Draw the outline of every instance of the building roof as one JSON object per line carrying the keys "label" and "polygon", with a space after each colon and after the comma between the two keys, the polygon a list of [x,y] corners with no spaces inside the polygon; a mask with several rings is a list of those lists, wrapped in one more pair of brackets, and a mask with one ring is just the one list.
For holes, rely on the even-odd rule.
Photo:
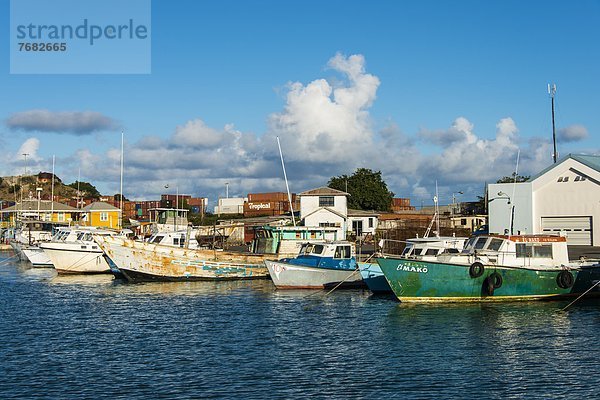
{"label": "building roof", "polygon": [[[45,212],[53,210],[56,212],[79,212],[81,211],[71,206],[56,202],[52,202],[48,200],[39,200],[39,210]],[[25,211],[38,211],[38,199],[32,199],[30,200],[25,200],[24,199],[22,203],[18,203],[10,207],[5,208],[0,212],[7,213]]]}
{"label": "building roof", "polygon": [[119,208],[107,203],[98,201],[99,202],[94,202],[84,207],[83,207],[82,211],[86,212],[95,211],[120,211],[120,209]]}
{"label": "building roof", "polygon": [[370,217],[379,216],[381,213],[371,210],[364,210],[348,209],[347,212],[348,217]]}
{"label": "building roof", "polygon": [[304,219],[320,211],[325,210],[326,210],[331,213],[340,217],[345,220],[348,218],[341,213],[336,210],[333,209],[328,207],[321,207],[314,210],[305,216]]}
{"label": "building roof", "polygon": [[317,196],[330,195],[339,196],[343,195],[345,196],[349,196],[349,194],[345,192],[341,191],[328,187],[318,187],[320,188],[313,189],[303,192],[299,193],[299,196]]}
{"label": "building roof", "polygon": [[531,177],[528,182],[533,181],[543,175],[550,170],[564,162],[570,158],[575,160],[599,172],[600,172],[600,155],[571,154],[571,153],[564,157],[559,160],[556,164],[552,164],[537,174]]}

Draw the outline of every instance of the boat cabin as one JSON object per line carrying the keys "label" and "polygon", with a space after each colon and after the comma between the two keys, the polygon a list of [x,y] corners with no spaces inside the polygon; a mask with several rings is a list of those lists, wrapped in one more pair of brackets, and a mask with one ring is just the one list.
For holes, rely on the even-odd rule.
{"label": "boat cabin", "polygon": [[408,239],[404,250],[400,256],[404,258],[414,258],[421,259],[424,257],[429,257],[434,258],[443,253],[457,254],[461,252],[467,239],[462,237],[429,237],[425,238],[418,238]]}
{"label": "boat cabin", "polygon": [[[479,259],[485,264],[492,264],[512,266],[544,267],[565,265],[569,263],[566,237],[547,235],[480,235],[471,237],[466,244],[460,255],[473,256]],[[440,255],[439,259],[444,261],[447,257]]]}

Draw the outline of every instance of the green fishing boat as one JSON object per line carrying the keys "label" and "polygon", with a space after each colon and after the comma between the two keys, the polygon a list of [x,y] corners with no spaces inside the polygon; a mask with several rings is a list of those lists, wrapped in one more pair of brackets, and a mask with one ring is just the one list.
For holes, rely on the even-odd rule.
{"label": "green fishing boat", "polygon": [[383,255],[376,259],[388,283],[399,300],[405,302],[428,302],[493,301],[530,300],[555,299],[578,295],[594,287],[590,294],[598,294],[600,275],[600,263],[587,261],[569,262],[566,238],[561,236],[541,235],[483,235],[470,238],[465,247],[459,254],[448,253],[439,255],[435,260],[417,259],[410,257]]}

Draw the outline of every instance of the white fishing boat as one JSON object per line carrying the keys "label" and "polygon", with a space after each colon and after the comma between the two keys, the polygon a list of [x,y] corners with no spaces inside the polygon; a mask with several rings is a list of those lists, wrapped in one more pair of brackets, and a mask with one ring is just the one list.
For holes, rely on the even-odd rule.
{"label": "white fishing boat", "polygon": [[296,257],[284,259],[277,261],[265,260],[265,264],[276,287],[282,289],[293,289],[297,288],[318,289],[340,286],[349,287],[363,286],[362,278],[359,272],[355,256],[355,249],[352,243],[343,241],[322,243],[305,243]]}
{"label": "white fishing boat", "polygon": [[110,268],[107,262],[103,256],[103,252],[94,239],[94,235],[98,237],[117,235],[117,232],[99,229],[92,227],[73,227],[69,228],[60,228],[49,242],[41,243],[40,246],[46,254],[50,257],[55,268],[59,274],[81,274],[110,273]]}
{"label": "white fishing boat", "polygon": [[107,256],[129,282],[150,281],[175,281],[208,280],[261,279],[266,279],[270,276],[263,264],[265,256],[246,253],[241,253],[185,248],[145,242],[139,242],[119,237],[102,236],[95,238]]}

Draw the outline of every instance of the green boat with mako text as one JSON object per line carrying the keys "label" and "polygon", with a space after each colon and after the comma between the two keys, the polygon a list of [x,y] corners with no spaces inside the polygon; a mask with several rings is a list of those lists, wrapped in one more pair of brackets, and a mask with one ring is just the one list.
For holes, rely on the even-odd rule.
{"label": "green boat with mako text", "polygon": [[600,295],[598,282],[600,278],[600,263],[592,261],[569,262],[566,238],[561,236],[543,235],[481,235],[470,238],[461,253],[445,253],[438,255],[435,260],[426,260],[400,256],[381,255],[377,260],[385,277],[397,298],[403,302],[448,302],[475,301],[548,300],[579,295],[589,290],[590,295]]}

